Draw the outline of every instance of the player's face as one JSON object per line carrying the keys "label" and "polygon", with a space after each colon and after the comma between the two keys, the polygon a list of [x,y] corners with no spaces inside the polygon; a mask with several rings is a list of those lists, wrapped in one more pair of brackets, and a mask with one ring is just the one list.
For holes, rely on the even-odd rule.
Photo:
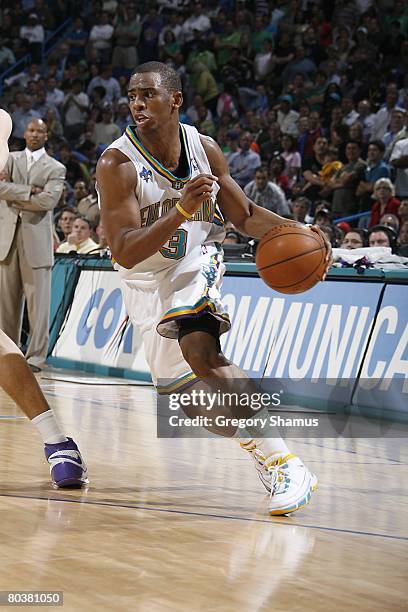
{"label": "player's face", "polygon": [[129,84],[128,95],[130,110],[138,131],[143,132],[148,132],[162,130],[167,121],[173,116],[181,105],[182,101],[182,97],[181,92],[168,92],[161,84],[161,76],[157,73],[141,73],[132,76]]}

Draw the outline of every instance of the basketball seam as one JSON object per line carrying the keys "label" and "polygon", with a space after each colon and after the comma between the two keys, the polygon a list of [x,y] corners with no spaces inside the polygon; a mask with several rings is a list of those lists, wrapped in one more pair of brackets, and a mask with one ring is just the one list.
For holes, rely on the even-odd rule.
{"label": "basketball seam", "polygon": [[291,260],[296,259],[305,255],[321,250],[325,247],[320,246],[317,248],[315,248],[309,251],[307,251],[301,252],[293,256],[286,259],[282,260],[261,268],[259,268],[259,272],[287,262]]}
{"label": "basketball seam", "polygon": [[306,233],[293,232],[281,234],[280,235],[277,231],[276,235],[271,236],[271,237],[264,241],[262,241],[261,250],[269,242],[275,239],[276,238],[280,238],[280,237],[293,235],[300,236],[305,236],[314,240],[323,247],[322,241],[318,239],[316,239],[318,238],[312,234],[314,233],[308,234],[310,233],[304,234]]}
{"label": "basketball seam", "polygon": [[321,265],[322,261],[320,261],[318,265],[314,268],[312,272],[300,281],[298,281],[289,285],[275,285],[276,290],[282,289],[286,289],[297,285],[304,282],[305,281],[313,275],[319,267]]}

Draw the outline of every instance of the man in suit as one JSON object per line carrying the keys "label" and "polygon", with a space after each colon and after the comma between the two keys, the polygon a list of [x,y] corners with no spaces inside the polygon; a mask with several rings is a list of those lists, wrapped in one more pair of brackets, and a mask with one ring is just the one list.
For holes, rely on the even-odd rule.
{"label": "man in suit", "polygon": [[25,295],[30,326],[30,338],[26,354],[26,358],[33,371],[39,371],[44,365],[47,354],[51,279],[51,269],[53,264],[52,211],[59,201],[63,189],[66,170],[64,166],[46,153],[44,146],[47,139],[47,125],[40,119],[33,119],[28,124],[24,133],[26,147],[24,151],[10,153],[0,181],[0,327],[17,345],[20,338]]}
{"label": "man in suit", "polygon": [[[64,435],[34,376],[21,352],[5,333],[0,328],[0,385],[10,396],[28,417],[39,432],[44,442],[44,452],[50,467],[53,484],[57,487],[80,487],[88,482],[86,466],[75,442]],[[0,108],[0,173],[7,161],[9,153],[7,142],[11,132],[12,126],[11,118],[4,110]]]}

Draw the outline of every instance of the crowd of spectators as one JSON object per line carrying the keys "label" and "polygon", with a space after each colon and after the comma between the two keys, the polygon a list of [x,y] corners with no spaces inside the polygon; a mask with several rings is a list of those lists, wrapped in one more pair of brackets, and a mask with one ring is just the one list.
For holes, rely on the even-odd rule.
{"label": "crowd of spectators", "polygon": [[[216,139],[228,161],[232,176],[254,202],[289,218],[320,224],[335,247],[378,246],[378,240],[405,255],[408,245],[408,6],[402,0],[231,0],[191,2],[180,0],[159,0],[155,2],[100,0],[79,2],[72,1],[17,0],[3,4],[0,13],[0,72],[29,52],[33,61],[22,71],[5,79],[2,105],[12,114],[13,123],[11,150],[25,149],[24,130],[30,120],[43,117],[48,127],[47,152],[67,167],[65,188],[55,211],[55,250],[87,252],[106,245],[99,222],[94,182],[95,165],[103,150],[121,134],[131,120],[127,100],[127,82],[134,66],[144,61],[159,60],[171,64],[180,74],[185,95],[181,119]],[[42,43],[48,34],[69,17],[73,25],[42,62]],[[246,239],[230,227],[229,242],[241,242]]]}

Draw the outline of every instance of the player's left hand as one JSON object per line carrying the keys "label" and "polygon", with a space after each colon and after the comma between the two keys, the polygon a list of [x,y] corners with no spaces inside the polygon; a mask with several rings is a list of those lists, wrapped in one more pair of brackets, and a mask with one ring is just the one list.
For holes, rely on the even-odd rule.
{"label": "player's left hand", "polygon": [[325,232],[323,232],[319,226],[315,225],[310,226],[311,231],[318,233],[323,240],[325,244],[326,250],[326,268],[321,280],[325,280],[327,272],[333,263],[332,252],[332,247]]}

